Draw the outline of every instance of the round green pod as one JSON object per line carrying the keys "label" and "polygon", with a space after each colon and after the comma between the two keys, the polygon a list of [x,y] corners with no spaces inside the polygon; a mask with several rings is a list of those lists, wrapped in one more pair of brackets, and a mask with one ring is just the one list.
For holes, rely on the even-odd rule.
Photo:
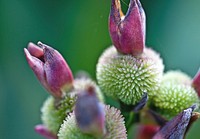
{"label": "round green pod", "polygon": [[146,92],[147,92],[149,97],[151,97],[156,94],[155,93],[156,91],[159,87],[164,68],[162,60],[159,55],[158,53],[157,53],[153,50],[149,48],[145,48],[143,54],[137,57],[134,57],[130,55],[125,55],[118,53],[114,46],[111,47],[107,49],[106,49],[99,59],[97,66],[97,71],[96,75],[97,77],[97,81],[103,93],[104,93],[108,96],[114,97],[120,100],[126,104],[131,104],[133,105],[137,103],[142,97],[145,91]]}
{"label": "round green pod", "polygon": [[62,123],[67,114],[71,112],[75,103],[75,96],[73,95],[67,95],[64,99],[59,102],[58,106],[55,105],[57,105],[54,98],[52,96],[48,97],[46,101],[44,103],[42,108],[41,109],[42,114],[41,117],[43,123],[48,129],[50,131],[55,134],[57,134],[58,130],[59,130],[60,126]]}
{"label": "round green pod", "polygon": [[[127,138],[126,129],[124,123],[124,119],[122,116],[120,111],[113,107],[107,106],[104,107],[105,111],[106,133],[103,138],[106,139],[125,139]],[[81,132],[76,123],[74,112],[67,116],[59,131],[58,136],[59,139],[78,139],[76,138],[83,139],[97,139],[97,137],[87,134]],[[100,139],[103,137],[98,138]]]}
{"label": "round green pod", "polygon": [[191,77],[189,76],[185,73],[179,70],[169,70],[171,71],[166,71],[168,72],[164,73],[162,80],[162,82],[167,82],[176,83],[180,84],[191,85],[191,81],[192,81]]}
{"label": "round green pod", "polygon": [[159,113],[164,117],[168,119],[170,119],[178,114],[185,109],[186,109],[194,104],[197,104],[197,109],[199,106],[199,100],[197,94],[194,89],[190,86],[182,84],[176,84],[172,82],[165,82],[163,83],[162,83],[158,91],[157,90],[157,95],[154,96],[151,100],[151,105],[152,109]]}
{"label": "round green pod", "polygon": [[44,103],[41,109],[41,118],[43,123],[52,133],[57,134],[61,124],[63,123],[63,121],[67,115],[73,111],[75,102],[77,98],[77,94],[83,90],[84,90],[87,88],[92,86],[97,94],[97,99],[98,97],[99,101],[103,102],[104,100],[103,96],[99,88],[96,84],[96,83],[89,79],[83,78],[78,79],[74,80],[74,89],[70,92],[66,93],[65,97],[61,100],[59,102],[55,101],[55,100],[52,96],[48,98],[47,99]]}

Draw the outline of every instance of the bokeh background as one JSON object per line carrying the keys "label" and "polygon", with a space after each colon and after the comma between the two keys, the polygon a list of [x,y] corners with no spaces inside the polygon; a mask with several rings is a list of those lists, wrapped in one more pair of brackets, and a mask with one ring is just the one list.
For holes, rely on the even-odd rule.
{"label": "bokeh background", "polygon": [[[108,31],[108,18],[111,0],[22,0],[0,0],[0,139],[43,139],[33,131],[33,126],[40,123],[40,107],[48,95],[39,83],[30,69],[24,57],[23,49],[29,41],[35,42],[41,41],[52,46],[61,52],[66,59],[74,74],[80,70],[85,70],[90,73],[92,78],[95,79],[95,68],[98,58],[104,49],[109,46],[111,42]],[[180,69],[193,77],[197,71],[200,65],[200,0],[141,0],[147,16],[147,38],[146,42],[147,46],[152,47],[160,53],[164,60],[166,71],[172,69]],[[192,128],[188,136],[189,139],[194,139],[200,136],[199,130],[200,126],[200,122],[196,122]],[[129,0],[123,0],[121,3],[125,12],[128,7]]]}

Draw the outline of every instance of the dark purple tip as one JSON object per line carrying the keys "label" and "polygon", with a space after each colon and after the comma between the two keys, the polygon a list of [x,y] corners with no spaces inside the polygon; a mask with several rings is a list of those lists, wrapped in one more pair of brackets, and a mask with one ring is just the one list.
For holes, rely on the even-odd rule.
{"label": "dark purple tip", "polygon": [[183,139],[189,123],[192,116],[192,113],[193,111],[196,107],[196,105],[194,105],[189,108],[185,110],[175,117],[170,121],[165,124],[156,134],[153,138],[154,139]]}

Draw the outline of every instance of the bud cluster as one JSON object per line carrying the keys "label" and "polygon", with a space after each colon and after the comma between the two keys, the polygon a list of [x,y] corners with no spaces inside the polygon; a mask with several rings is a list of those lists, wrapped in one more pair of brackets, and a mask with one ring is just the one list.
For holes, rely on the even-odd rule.
{"label": "bud cluster", "polygon": [[[138,139],[143,139],[184,138],[192,123],[200,117],[199,108],[200,86],[200,70],[193,79],[186,74],[178,70],[164,72],[164,67],[163,60],[159,53],[150,48],[145,45],[146,20],[145,13],[139,0],[130,0],[129,8],[125,16],[121,9],[120,0],[112,0],[109,21],[109,29],[110,35],[113,45],[106,49],[99,58],[96,68],[96,72],[97,84],[88,77],[84,77],[74,78],[73,74],[67,63],[59,52],[53,48],[40,42],[37,44],[29,43],[27,48],[23,48],[28,63],[31,68],[40,82],[50,95],[44,103],[41,109],[41,114],[42,124],[36,126],[35,131],[48,139],[127,139],[129,134],[130,128],[137,123],[135,137]],[[118,109],[105,103],[104,95],[113,99],[119,104]]]}

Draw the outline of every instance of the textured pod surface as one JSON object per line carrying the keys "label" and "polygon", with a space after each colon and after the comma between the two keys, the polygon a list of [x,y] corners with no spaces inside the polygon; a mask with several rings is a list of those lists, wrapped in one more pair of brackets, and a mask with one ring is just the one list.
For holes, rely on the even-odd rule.
{"label": "textured pod surface", "polygon": [[54,98],[50,97],[46,100],[41,110],[42,114],[42,121],[47,128],[52,132],[55,134],[57,134],[58,130],[59,130],[60,126],[67,115],[67,114],[72,112],[74,107],[75,102],[77,98],[77,93],[78,93],[82,90],[84,90],[91,86],[94,87],[95,90],[97,94],[98,99],[102,102],[104,101],[103,96],[100,90],[96,84],[92,80],[88,79],[76,79],[74,82],[74,87],[73,91],[69,92],[59,103],[58,106],[55,106],[55,102],[56,103]]}
{"label": "textured pod surface", "polygon": [[162,84],[158,91],[157,90],[157,94],[152,100],[152,104],[154,108],[155,111],[163,115],[165,118],[170,119],[175,116],[182,111],[187,108],[196,103],[198,108],[199,102],[197,94],[193,88],[189,86],[187,86],[183,84],[176,84],[168,82],[164,83],[162,83]]}
{"label": "textured pod surface", "polygon": [[191,85],[191,79],[192,81],[191,77],[190,77],[185,73],[179,70],[172,70],[167,72],[163,75],[162,82],[167,82],[176,83],[180,84]]}
{"label": "textured pod surface", "polygon": [[[127,137],[126,131],[124,123],[124,120],[120,112],[120,111],[115,108],[109,106],[105,106],[106,120],[106,126],[107,132],[105,136],[104,135],[104,139],[126,139]],[[97,138],[87,134],[82,133],[78,127],[75,120],[75,116],[74,113],[71,113],[65,120],[63,124],[62,124],[58,134],[59,139],[93,139],[97,139]]]}
{"label": "textured pod surface", "polygon": [[100,90],[96,84],[92,80],[88,79],[76,79],[74,82],[74,87],[73,91],[69,92],[65,97],[65,98],[61,100],[58,106],[59,107],[55,107],[55,100],[53,97],[49,97],[45,102],[41,110],[42,114],[42,121],[45,126],[52,132],[55,134],[57,134],[58,130],[59,130],[60,126],[67,115],[67,114],[72,112],[74,107],[75,102],[77,98],[77,94],[82,90],[86,90],[87,88],[91,86],[94,87],[95,90],[97,94],[97,98],[102,102],[104,101],[103,96]]}
{"label": "textured pod surface", "polygon": [[73,95],[68,95],[62,100],[57,108],[55,106],[55,99],[52,97],[47,98],[47,100],[45,101],[43,106],[41,110],[42,113],[41,118],[43,123],[48,129],[50,131],[55,134],[57,134],[58,130],[59,130],[60,126],[67,115],[67,114],[71,112],[74,106],[75,102],[75,96]]}
{"label": "textured pod surface", "polygon": [[97,66],[97,80],[100,87],[103,92],[108,96],[116,97],[126,104],[136,104],[142,97],[144,93],[144,92],[148,92],[148,96],[150,97],[154,95],[155,91],[158,89],[163,71],[164,68],[161,57],[156,52],[149,48],[145,48],[144,53],[140,56],[136,58],[130,55],[125,55],[119,54],[113,46],[105,50],[105,51],[100,58],[98,63]]}

